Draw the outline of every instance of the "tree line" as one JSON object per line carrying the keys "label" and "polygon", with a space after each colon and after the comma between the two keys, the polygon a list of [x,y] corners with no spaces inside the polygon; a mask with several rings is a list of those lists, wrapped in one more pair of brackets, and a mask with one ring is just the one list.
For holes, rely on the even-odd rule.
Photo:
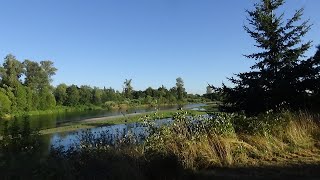
{"label": "tree line", "polygon": [[55,87],[51,86],[52,76],[56,74],[57,70],[52,61],[42,61],[38,62],[30,60],[21,61],[17,60],[15,56],[9,54],[4,59],[2,66],[0,66],[0,115],[13,114],[24,112],[43,110],[50,110],[60,106],[73,107],[81,106],[90,107],[94,106],[106,108],[110,108],[115,107],[120,104],[133,105],[140,105],[145,104],[149,105],[170,104],[186,103],[188,101],[202,100],[199,95],[188,95],[184,87],[183,79],[179,77],[176,80],[176,86],[169,89],[163,86],[156,89],[150,87],[144,90],[134,90],[132,86],[132,79],[126,79],[123,84],[123,91],[118,91],[112,88],[105,88],[91,87],[87,85],[78,86],[73,84],[69,86],[63,83]]}
{"label": "tree line", "polygon": [[68,86],[65,84],[61,84],[56,87],[54,91],[54,95],[56,100],[57,105],[69,106],[86,105],[95,105],[110,108],[110,106],[113,106],[121,104],[134,105],[141,105],[145,104],[150,105],[169,104],[186,103],[189,97],[194,97],[188,94],[185,90],[183,81],[181,78],[177,78],[177,86],[168,89],[162,85],[162,86],[156,89],[149,87],[144,90],[134,90],[132,86],[132,79],[126,79],[123,84],[123,91],[121,92],[116,90],[111,87],[101,89],[97,87],[92,87],[85,85],[79,87],[75,85]]}

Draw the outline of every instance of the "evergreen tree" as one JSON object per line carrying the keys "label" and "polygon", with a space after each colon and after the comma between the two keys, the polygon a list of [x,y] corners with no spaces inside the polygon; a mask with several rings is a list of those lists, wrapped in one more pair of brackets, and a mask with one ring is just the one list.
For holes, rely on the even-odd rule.
{"label": "evergreen tree", "polygon": [[318,46],[315,55],[307,60],[302,62],[299,66],[299,67],[295,69],[295,73],[298,74],[304,74],[304,75],[301,79],[300,78],[301,82],[298,87],[299,91],[304,92],[304,98],[302,103],[306,108],[314,110],[319,110],[320,106],[320,46]]}
{"label": "evergreen tree", "polygon": [[255,60],[255,64],[251,67],[252,71],[238,74],[236,78],[230,78],[231,82],[237,85],[233,88],[228,88],[224,86],[224,91],[227,95],[226,102],[237,110],[245,110],[246,112],[253,113],[261,112],[266,110],[273,109],[282,104],[286,104],[290,108],[299,108],[301,100],[305,93],[298,88],[301,80],[306,74],[297,73],[296,69],[304,62],[302,58],[305,52],[309,49],[311,42],[302,42],[301,38],[307,33],[310,28],[308,21],[300,22],[303,13],[303,9],[298,10],[290,19],[284,21],[284,14],[276,15],[276,10],[284,4],[284,0],[262,0],[253,6],[256,8],[252,11],[247,11],[248,17],[249,25],[244,26],[245,31],[256,41],[255,45],[262,51],[245,56]]}

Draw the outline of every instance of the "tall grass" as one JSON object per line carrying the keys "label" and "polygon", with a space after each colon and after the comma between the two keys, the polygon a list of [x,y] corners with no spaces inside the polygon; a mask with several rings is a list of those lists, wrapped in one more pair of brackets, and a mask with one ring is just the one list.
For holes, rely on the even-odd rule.
{"label": "tall grass", "polygon": [[214,114],[214,118],[203,118],[198,122],[199,117],[195,119],[190,119],[187,115],[177,114],[177,118],[172,126],[163,127],[159,129],[148,139],[145,145],[147,150],[151,152],[161,152],[165,154],[173,154],[177,156],[185,168],[198,169],[214,167],[238,166],[263,164],[269,161],[275,161],[294,153],[303,153],[309,150],[315,149],[319,140],[319,134],[320,130],[317,118],[306,113],[301,113],[295,114],[287,112],[276,114],[267,114],[256,117],[246,117],[242,115],[218,113]]}
{"label": "tall grass", "polygon": [[[150,118],[145,118],[145,125],[149,127],[149,136],[143,143],[135,141],[135,137],[130,135],[121,137],[114,142],[107,133],[101,135],[97,138],[94,134],[86,133],[81,137],[81,142],[79,146],[66,149],[62,147],[52,149],[49,155],[41,160],[33,161],[28,161],[27,173],[23,167],[14,168],[11,160],[18,160],[16,154],[30,156],[35,153],[26,153],[25,147],[34,147],[32,152],[36,149],[38,133],[29,132],[27,127],[23,130],[17,129],[13,126],[5,130],[3,138],[0,142],[0,160],[6,158],[0,162],[0,169],[2,177],[9,179],[14,176],[19,178],[19,173],[23,174],[25,178],[34,179],[184,179],[192,177],[189,173],[219,167],[253,167],[269,165],[285,166],[289,164],[314,163],[320,164],[320,129],[318,117],[304,112],[292,113],[287,111],[280,113],[269,112],[255,117],[248,117],[238,114],[215,113],[210,116],[192,115],[187,112],[179,111],[173,117],[173,124],[158,127]],[[12,134],[19,139],[19,143],[12,139]],[[18,152],[12,155],[12,149]]]}

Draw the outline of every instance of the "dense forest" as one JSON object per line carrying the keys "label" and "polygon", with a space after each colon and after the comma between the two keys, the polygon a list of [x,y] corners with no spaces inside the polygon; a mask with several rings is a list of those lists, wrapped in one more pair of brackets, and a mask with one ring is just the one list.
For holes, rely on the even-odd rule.
{"label": "dense forest", "polygon": [[43,110],[52,110],[58,107],[107,108],[107,109],[144,105],[152,106],[168,104],[183,104],[189,102],[199,102],[204,100],[199,95],[187,94],[184,85],[183,78],[176,78],[176,86],[169,89],[163,86],[156,89],[150,87],[145,90],[134,90],[132,86],[132,79],[126,79],[123,83],[123,91],[121,92],[111,88],[104,88],[92,87],[85,85],[80,86],[74,85],[59,84],[56,88],[51,85],[52,80],[52,76],[56,74],[57,70],[52,61],[43,61],[39,62],[28,60],[22,62],[18,60],[12,54],[5,56],[3,65],[0,68],[0,115],[9,114],[13,114],[32,111]]}

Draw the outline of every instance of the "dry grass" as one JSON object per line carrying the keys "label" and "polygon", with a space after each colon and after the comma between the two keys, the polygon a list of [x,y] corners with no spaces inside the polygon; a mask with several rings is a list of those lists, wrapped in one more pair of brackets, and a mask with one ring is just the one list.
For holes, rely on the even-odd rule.
{"label": "dry grass", "polygon": [[162,131],[166,132],[152,137],[151,142],[156,142],[157,146],[153,146],[153,144],[149,142],[148,146],[152,148],[156,151],[160,149],[163,153],[176,155],[185,168],[194,169],[200,169],[214,167],[231,167],[248,166],[271,165],[297,163],[320,163],[319,138],[320,127],[313,116],[301,113],[297,115],[287,114],[284,116],[286,124],[281,128],[274,128],[276,130],[269,134],[263,135],[255,135],[242,133],[225,135],[217,134],[213,131],[206,131],[200,135],[187,129],[186,123],[175,124],[173,128],[168,127]]}

